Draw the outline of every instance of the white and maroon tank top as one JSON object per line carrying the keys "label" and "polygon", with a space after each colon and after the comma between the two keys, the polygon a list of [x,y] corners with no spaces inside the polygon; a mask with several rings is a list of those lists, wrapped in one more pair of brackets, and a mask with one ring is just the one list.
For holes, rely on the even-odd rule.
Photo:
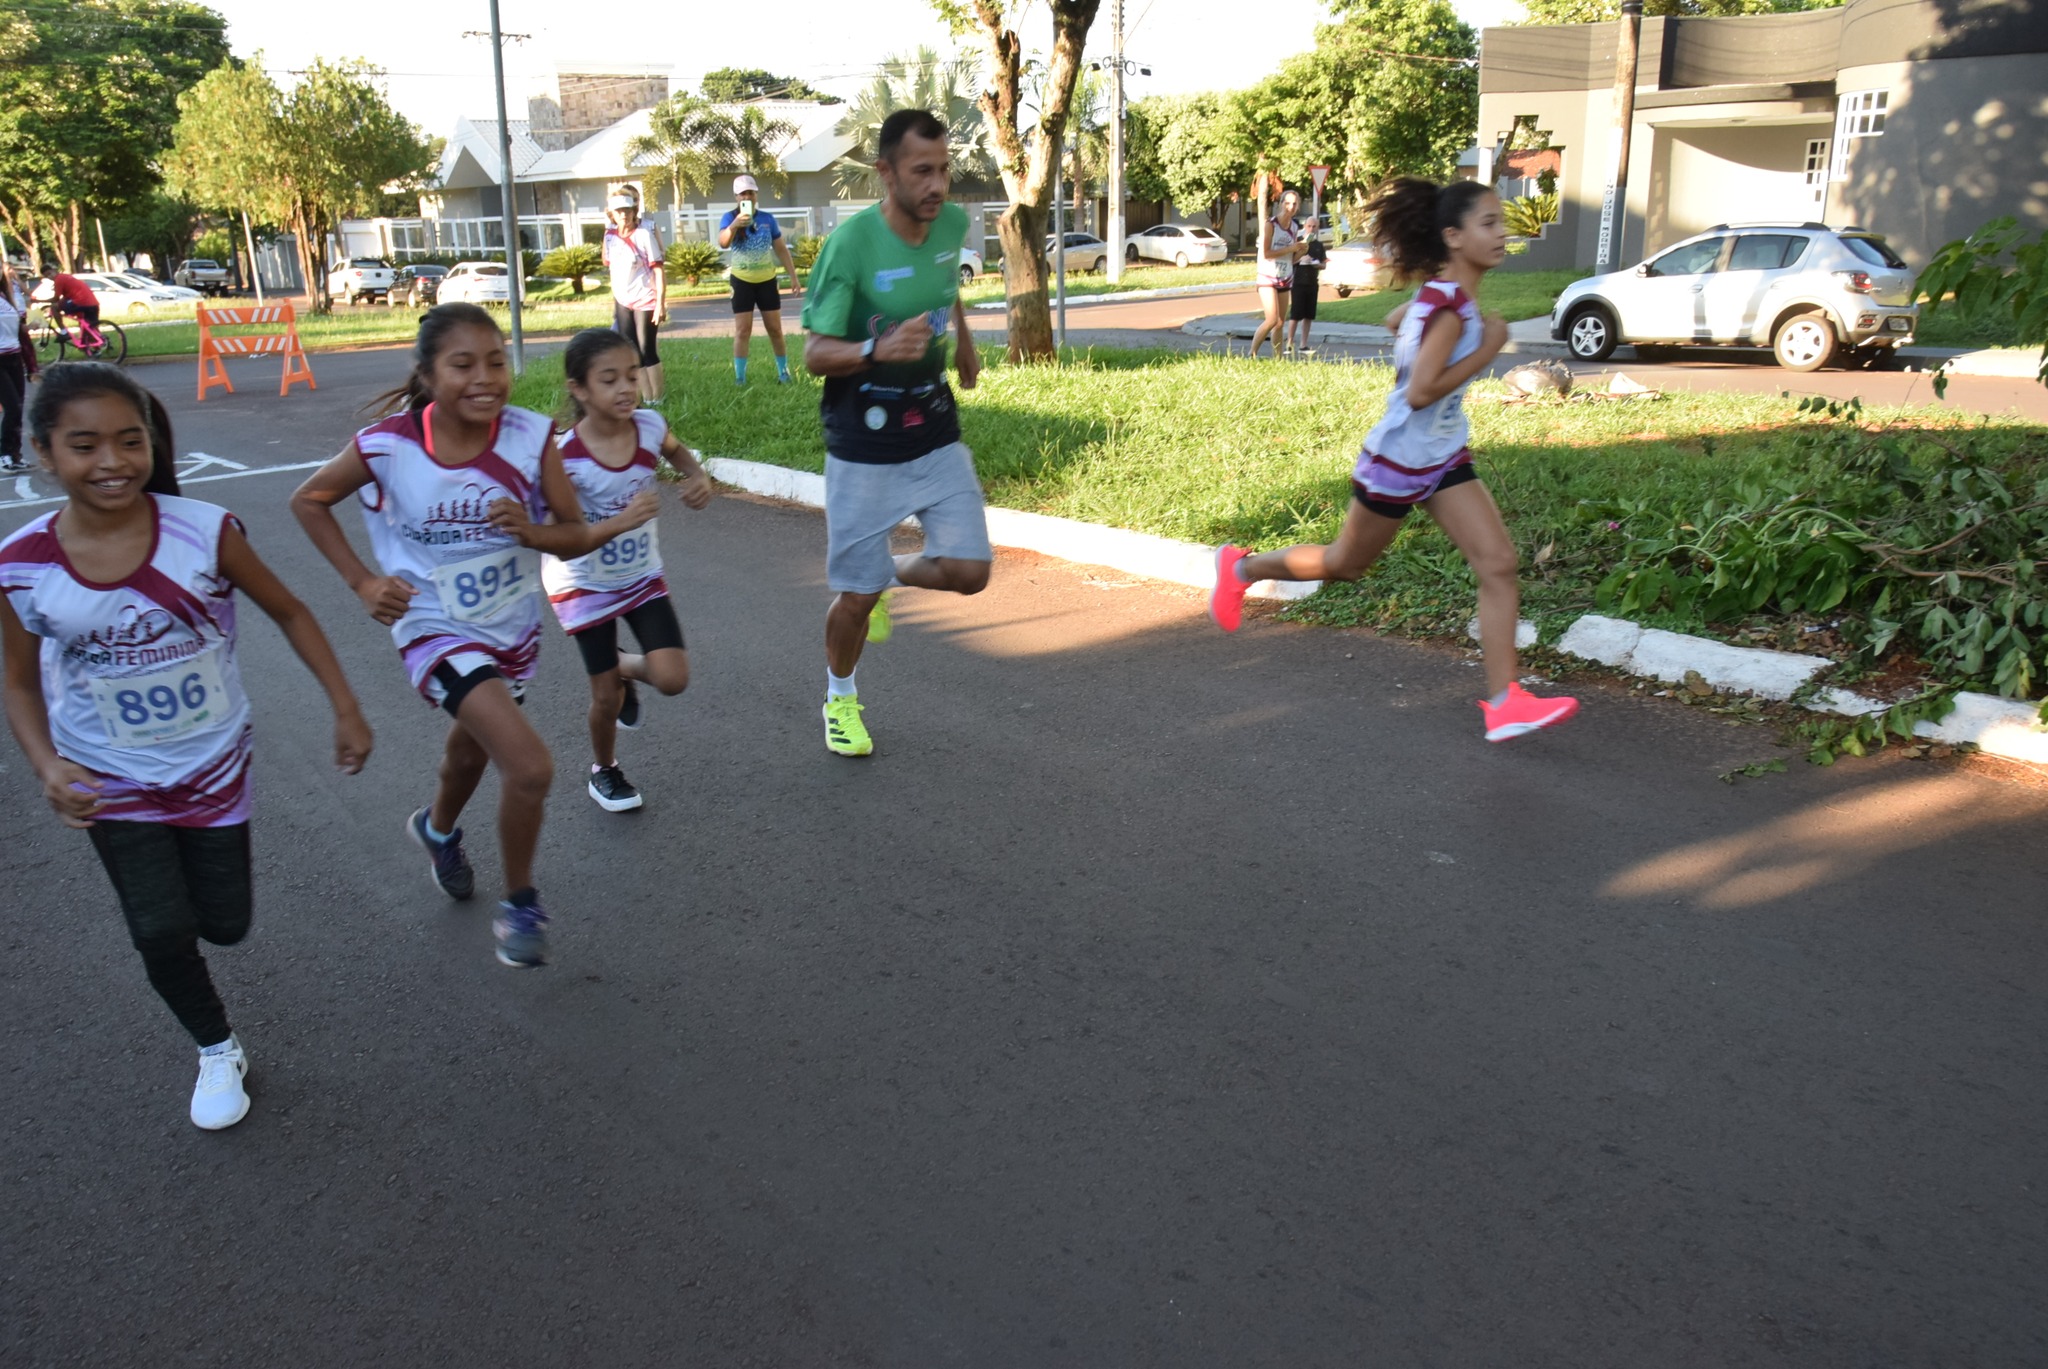
{"label": "white and maroon tank top", "polygon": [[89,581],[73,568],[56,534],[57,512],[38,518],[0,544],[0,589],[27,630],[39,637],[42,684],[53,741],[60,755],[106,778],[99,818],[198,827],[226,826],[249,819],[250,712],[237,665],[234,589],[219,570],[220,540],[233,515],[219,506],[186,498],[149,494],[154,526],[151,549],[138,569],[114,584]]}
{"label": "white and maroon tank top", "polygon": [[1478,305],[1455,281],[1436,279],[1422,285],[1401,322],[1394,348],[1396,376],[1385,416],[1366,437],[1358,468],[1362,474],[1373,457],[1409,472],[1427,472],[1443,466],[1467,451],[1470,424],[1462,402],[1469,382],[1418,410],[1408,403],[1408,385],[1426,326],[1439,311],[1452,310],[1459,320],[1460,334],[1449,359],[1456,364],[1477,350],[1484,330]]}
{"label": "white and maroon tank top", "polygon": [[421,689],[438,663],[459,651],[483,651],[510,680],[529,679],[537,662],[540,622],[539,555],[491,525],[487,509],[501,497],[520,502],[537,522],[546,514],[539,483],[542,458],[553,433],[546,417],[521,408],[506,407],[488,445],[478,456],[459,465],[442,464],[430,453],[429,407],[394,416],[358,433],[356,443],[374,479],[359,492],[372,549],[384,572],[410,583],[419,592],[391,631],[415,689]]}
{"label": "white and maroon tank top", "polygon": [[1271,255],[1262,249],[1257,265],[1256,282],[1260,286],[1283,288],[1291,286],[1295,264],[1294,258],[1289,253],[1298,240],[1297,234],[1281,224],[1277,216],[1269,221],[1272,230],[1270,249]]}
{"label": "white and maroon tank top", "polygon": [[[574,633],[607,621],[668,593],[655,520],[583,556],[568,560],[547,556],[542,560],[542,581],[563,630]],[[651,410],[635,411],[636,447],[629,465],[614,470],[591,454],[574,428],[558,442],[566,471],[575,487],[587,522],[597,523],[620,512],[638,493],[657,484],[659,454],[669,431],[664,418]]]}

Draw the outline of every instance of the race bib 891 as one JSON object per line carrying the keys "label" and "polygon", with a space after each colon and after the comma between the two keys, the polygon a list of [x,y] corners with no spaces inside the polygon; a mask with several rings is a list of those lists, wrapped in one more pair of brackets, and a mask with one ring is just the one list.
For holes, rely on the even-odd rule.
{"label": "race bib 891", "polygon": [[453,619],[465,622],[485,622],[508,612],[529,595],[539,592],[538,554],[526,548],[516,547],[436,567],[433,576],[444,612]]}

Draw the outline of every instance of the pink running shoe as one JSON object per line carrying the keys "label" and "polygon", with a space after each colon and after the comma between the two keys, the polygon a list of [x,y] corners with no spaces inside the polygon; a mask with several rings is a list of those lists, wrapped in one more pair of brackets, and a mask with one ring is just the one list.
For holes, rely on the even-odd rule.
{"label": "pink running shoe", "polygon": [[1215,552],[1216,578],[1211,598],[1210,613],[1217,625],[1227,632],[1236,632],[1241,624],[1243,603],[1249,586],[1237,574],[1237,564],[1251,554],[1247,549],[1225,543]]}
{"label": "pink running shoe", "polygon": [[1580,706],[1575,698],[1561,696],[1546,698],[1527,693],[1518,682],[1510,685],[1506,700],[1497,707],[1484,700],[1478,702],[1486,722],[1486,741],[1497,743],[1563,722],[1575,714]]}

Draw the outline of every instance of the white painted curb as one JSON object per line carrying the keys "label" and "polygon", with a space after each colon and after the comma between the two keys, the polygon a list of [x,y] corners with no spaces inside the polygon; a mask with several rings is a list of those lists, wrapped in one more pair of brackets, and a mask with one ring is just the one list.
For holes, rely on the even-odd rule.
{"label": "white painted curb", "polygon": [[[1104,294],[1067,295],[1067,307],[1072,308],[1090,305],[1239,292],[1256,288],[1256,280],[1249,278],[1242,281],[1124,291]],[[1007,299],[976,304],[969,307],[981,311],[1007,310]],[[1057,301],[1049,288],[1047,298]]]}
{"label": "white painted curb", "polygon": [[[996,545],[1041,553],[1081,564],[1098,565],[1130,573],[1206,589],[1215,583],[1214,548],[1055,516],[992,507],[987,510],[990,538]],[[709,458],[703,463],[708,473],[721,482],[749,492],[823,508],[825,477],[766,464],[725,458]],[[1262,582],[1251,585],[1248,597],[1292,601],[1309,596],[1322,582]]]}
{"label": "white painted curb", "polygon": [[[1696,672],[1722,692],[1751,694],[1770,699],[1785,699],[1831,663],[1826,658],[1731,645],[1597,615],[1586,615],[1572,624],[1557,644],[1559,651],[1670,682],[1681,682],[1688,672]],[[2038,705],[1971,692],[1958,693],[1954,710],[1939,722],[1920,722],[1915,735],[1950,744],[1973,744],[1986,754],[2037,764],[2048,764],[2048,728],[2038,721]],[[1887,704],[1841,689],[1824,689],[1804,706],[1814,711],[1856,717],[1885,712]]]}

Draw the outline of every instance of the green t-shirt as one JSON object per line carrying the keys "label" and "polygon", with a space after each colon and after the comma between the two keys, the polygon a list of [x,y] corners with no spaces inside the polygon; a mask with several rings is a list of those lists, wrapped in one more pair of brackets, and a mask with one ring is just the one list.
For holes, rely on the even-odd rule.
{"label": "green t-shirt", "polygon": [[931,323],[932,341],[923,359],[912,363],[878,364],[854,376],[827,378],[821,405],[828,452],[839,459],[875,464],[904,463],[959,440],[958,414],[945,377],[948,334],[960,283],[960,253],[969,220],[964,208],[947,202],[922,245],[912,246],[896,235],[878,206],[864,209],[841,224],[827,238],[807,282],[802,324],[808,332],[853,341],[880,337],[895,325],[923,313]]}

